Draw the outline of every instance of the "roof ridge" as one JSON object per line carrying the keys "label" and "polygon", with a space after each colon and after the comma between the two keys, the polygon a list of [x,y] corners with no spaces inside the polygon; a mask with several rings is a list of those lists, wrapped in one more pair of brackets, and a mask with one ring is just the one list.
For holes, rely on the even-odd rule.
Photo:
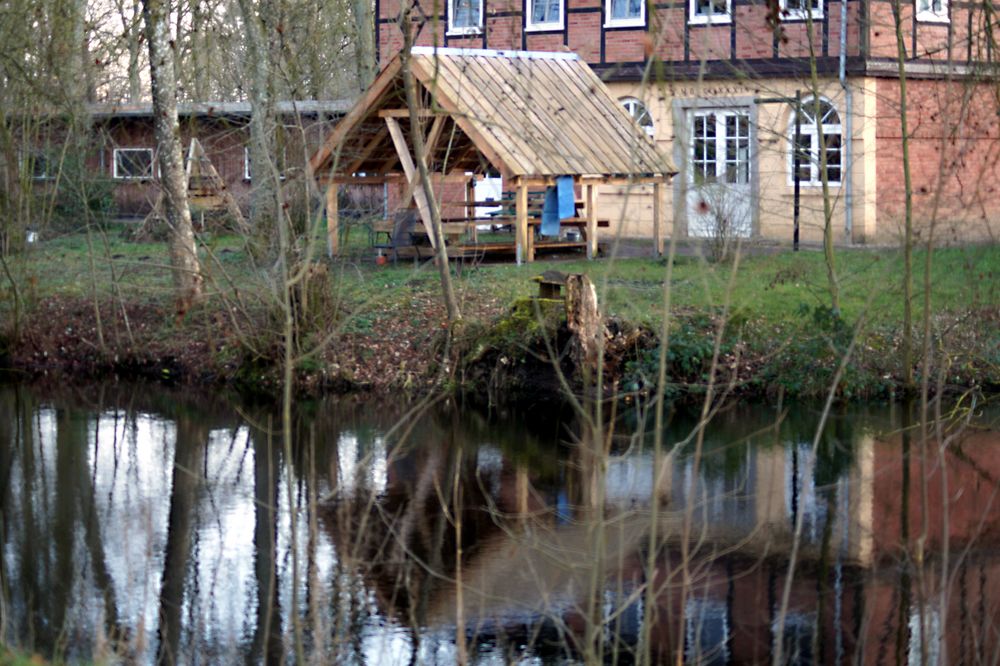
{"label": "roof ridge", "polygon": [[554,52],[482,49],[424,46],[414,46],[410,52],[415,55],[438,55],[478,57],[495,57],[517,59],[581,60],[579,55],[574,52]]}

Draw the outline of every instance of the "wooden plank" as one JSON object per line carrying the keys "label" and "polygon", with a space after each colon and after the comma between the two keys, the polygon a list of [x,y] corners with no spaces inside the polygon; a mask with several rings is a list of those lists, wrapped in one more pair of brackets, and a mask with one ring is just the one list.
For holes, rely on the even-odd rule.
{"label": "wooden plank", "polygon": [[[559,130],[564,136],[571,139],[578,155],[572,173],[580,174],[596,171],[604,174],[606,170],[608,148],[601,143],[605,128],[587,123],[588,118],[581,118],[580,114],[587,108],[572,77],[567,74],[566,69],[574,65],[574,61],[554,61],[540,60],[535,64],[539,75],[545,82],[546,97],[544,103],[555,106],[551,115],[555,119],[557,110],[562,109],[566,111],[558,111],[561,120]],[[619,149],[611,153],[617,160]]]}
{"label": "wooden plank", "polygon": [[469,110],[468,116],[471,122],[479,124],[484,132],[488,132],[493,135],[494,139],[515,155],[525,172],[532,170],[532,158],[533,148],[524,132],[511,122],[523,112],[514,103],[508,92],[500,87],[500,82],[490,80],[484,73],[483,69],[477,58],[469,58],[464,61],[460,70],[453,63],[449,63],[447,72],[458,73],[459,80],[464,80],[471,90],[462,100]]}
{"label": "wooden plank", "polygon": [[532,173],[573,174],[578,170],[575,165],[579,160],[579,148],[569,140],[560,123],[544,108],[553,93],[549,89],[553,82],[538,79],[543,70],[528,65],[529,61],[518,59],[501,59],[470,58],[484,85],[492,90],[496,100],[503,101],[507,105],[502,117],[516,136],[524,141],[525,147],[524,151],[533,166]]}
{"label": "wooden plank", "polygon": [[525,262],[532,262],[534,257],[527,254],[528,248],[528,208],[527,197],[528,187],[526,183],[519,183],[517,187],[516,202],[516,231],[517,263],[520,265]]}
{"label": "wooden plank", "polygon": [[475,58],[464,59],[460,68],[451,59],[442,60],[438,69],[439,73],[438,82],[444,82],[460,93],[463,88],[469,88],[464,94],[459,94],[457,102],[465,107],[463,117],[471,122],[479,125],[482,132],[493,137],[493,141],[516,156],[519,162],[524,163],[525,157],[523,138],[510,131],[509,124],[504,119],[510,117],[514,111],[507,103],[506,99],[497,95],[483,79]]}
{"label": "wooden plank", "polygon": [[596,259],[598,248],[598,228],[597,211],[598,187],[592,184],[587,187],[586,196],[586,200],[587,226],[586,230],[587,258],[591,260]]}
{"label": "wooden plank", "polygon": [[[474,215],[476,211],[475,207],[476,203],[475,196],[475,187],[476,181],[475,176],[467,180],[465,192],[466,196],[466,207],[468,207],[471,202],[473,208],[471,209]],[[477,226],[474,222],[472,225],[472,238],[473,242],[478,242],[478,231]]]}
{"label": "wooden plank", "polygon": [[[470,122],[460,104],[464,102],[461,93],[461,88],[455,89],[448,80],[440,75],[432,59],[421,56],[411,58],[411,69],[414,75],[431,93],[435,102],[451,114],[452,119],[495,168],[511,171],[506,165],[516,163],[504,144],[496,142],[495,137],[490,137],[481,132],[478,126]],[[439,57],[437,63],[445,63],[447,58]],[[465,94],[474,94],[474,91],[469,91]]]}
{"label": "wooden plank", "polygon": [[[378,111],[379,118],[398,118],[406,119],[410,118],[410,113],[409,109],[404,108],[402,109],[382,109]],[[448,114],[441,111],[436,111],[429,109],[419,109],[417,112],[418,117],[442,117]]]}
{"label": "wooden plank", "polygon": [[327,187],[326,194],[326,212],[327,228],[328,254],[331,258],[339,255],[339,224],[338,193],[339,187],[336,183],[332,183]]}
{"label": "wooden plank", "polygon": [[[417,179],[416,168],[410,155],[409,150],[401,129],[397,120],[393,118],[384,118],[407,179],[411,185]],[[417,204],[420,215],[427,228],[433,228],[432,202],[428,201],[424,187],[414,188],[414,198]],[[430,234],[429,238],[432,246],[436,249],[436,242],[434,234]]]}
{"label": "wooden plank", "polygon": [[[484,89],[491,90],[494,96],[490,101],[506,104],[502,117],[509,124],[511,132],[525,143],[524,153],[532,161],[532,173],[547,173],[570,174],[577,172],[574,163],[578,159],[574,154],[579,150],[566,137],[560,126],[542,107],[551,96],[551,92],[537,80],[538,69],[532,66],[529,73],[524,68],[529,60],[470,58],[471,66],[481,79]],[[511,125],[514,120],[521,126]]]}

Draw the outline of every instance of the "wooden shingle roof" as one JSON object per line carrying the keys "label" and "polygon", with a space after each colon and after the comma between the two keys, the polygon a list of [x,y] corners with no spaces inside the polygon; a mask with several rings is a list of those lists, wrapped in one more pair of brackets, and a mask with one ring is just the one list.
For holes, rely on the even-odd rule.
{"label": "wooden shingle roof", "polygon": [[[548,177],[562,175],[611,178],[657,178],[673,175],[677,171],[591,69],[576,54],[415,47],[411,55],[411,72],[419,83],[427,113],[449,116],[450,124],[445,128],[439,151],[447,150],[449,155],[435,154],[431,159],[448,165],[448,170],[478,170],[486,160],[494,168],[513,177]],[[396,168],[393,146],[386,133],[381,110],[405,108],[399,55],[395,56],[311,160],[317,175],[330,174],[335,160],[338,174],[358,172],[381,175]]]}

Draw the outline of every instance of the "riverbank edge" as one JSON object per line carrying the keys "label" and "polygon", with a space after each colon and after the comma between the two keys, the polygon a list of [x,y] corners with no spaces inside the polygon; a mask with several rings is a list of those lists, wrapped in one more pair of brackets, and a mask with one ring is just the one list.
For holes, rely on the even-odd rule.
{"label": "riverbank edge", "polygon": [[[495,317],[464,320],[450,329],[428,330],[427,325],[342,334],[321,354],[302,358],[294,373],[296,395],[451,392],[488,405],[533,405],[566,401],[566,387],[578,395],[582,388],[581,370],[573,361],[574,340],[559,306],[540,309],[537,299],[523,299]],[[140,379],[172,384],[230,388],[264,397],[280,396],[282,352],[277,339],[250,349],[225,331],[224,314],[207,306],[184,321],[176,320],[164,308],[148,303],[106,304],[96,309],[88,299],[54,298],[33,309],[22,320],[20,330],[0,338],[0,366],[13,376],[73,382],[112,379]],[[793,320],[769,322],[728,317],[721,338],[716,339],[722,317],[716,312],[692,310],[674,313],[668,352],[666,396],[679,400],[703,396],[710,382],[718,392],[754,398],[782,395],[807,399],[826,395],[847,348],[853,349],[836,391],[841,399],[881,398],[902,395],[901,332],[895,327],[869,327],[855,340],[852,326],[818,309]],[[931,391],[1000,393],[1000,307],[936,315],[933,330],[946,332],[931,342],[945,364],[936,363],[930,368]],[[603,395],[640,399],[654,393],[659,363],[659,335],[648,328],[615,318],[606,320],[604,364],[601,369]],[[921,363],[915,365],[918,383]]]}

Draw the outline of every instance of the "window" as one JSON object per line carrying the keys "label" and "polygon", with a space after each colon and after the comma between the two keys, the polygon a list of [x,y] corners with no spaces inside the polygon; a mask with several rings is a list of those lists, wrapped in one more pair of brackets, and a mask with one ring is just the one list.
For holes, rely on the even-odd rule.
{"label": "window", "polygon": [[729,663],[729,620],[726,606],[723,602],[708,599],[690,598],[685,605],[685,663],[707,666],[723,666]]}
{"label": "window", "polygon": [[916,0],[917,6],[917,21],[945,23],[949,21],[949,17],[947,0]]}
{"label": "window", "polygon": [[826,175],[828,184],[839,185],[841,181],[842,169],[842,130],[839,116],[832,104],[826,100],[807,99],[803,101],[798,116],[800,124],[798,142],[796,147],[795,130],[796,113],[792,113],[789,126],[789,182],[794,183],[795,157],[798,153],[798,179],[801,184],[810,185],[821,185],[820,158],[821,135],[825,145],[826,159]]}
{"label": "window", "polygon": [[781,16],[782,20],[806,20],[810,14],[813,19],[818,19],[823,17],[823,5],[822,0],[780,0]]}
{"label": "window", "polygon": [[22,172],[33,180],[41,181],[54,179],[56,173],[57,165],[51,163],[47,154],[37,150],[21,156]]}
{"label": "window", "polygon": [[907,664],[913,666],[938,666],[940,659],[941,642],[943,637],[941,623],[940,611],[936,607],[911,608],[908,622],[909,634],[908,656]]}
{"label": "window", "polygon": [[689,22],[693,24],[704,24],[727,23],[731,22],[731,0],[690,0],[690,13]]}
{"label": "window", "polygon": [[527,17],[526,22],[526,31],[561,30],[563,26],[563,0],[526,0]]}
{"label": "window", "polygon": [[153,178],[153,150],[148,148],[127,148],[123,149],[115,149],[113,155],[113,175],[114,179],[133,180],[148,180]]}
{"label": "window", "polygon": [[[782,645],[783,663],[792,666],[803,666],[814,663],[813,652],[817,618],[815,613],[798,612],[789,610],[786,614],[782,636]],[[776,619],[772,625],[772,651],[776,650],[779,626]],[[778,615],[777,609],[774,609],[774,616]]]}
{"label": "window", "polygon": [[645,26],[645,0],[606,0],[606,6],[605,27],[637,27]]}
{"label": "window", "polygon": [[483,8],[481,0],[449,0],[448,7],[449,13],[448,35],[462,35],[477,34],[481,33]]}
{"label": "window", "polygon": [[744,185],[749,183],[750,167],[750,133],[749,118],[745,112],[735,111],[715,111],[703,112],[699,111],[694,114],[692,125],[692,163],[694,183],[700,185],[709,182],[719,182],[734,185]]}
{"label": "window", "polygon": [[640,100],[630,97],[626,97],[619,100],[638,125],[643,129],[650,138],[655,137],[655,129],[652,117],[646,106]]}
{"label": "window", "polygon": [[[277,165],[278,171],[278,176],[280,180],[286,179],[287,159],[287,148],[284,148],[279,154],[279,161]],[[248,181],[252,180],[251,163],[251,155],[249,146],[244,146],[244,167],[243,178]]]}

